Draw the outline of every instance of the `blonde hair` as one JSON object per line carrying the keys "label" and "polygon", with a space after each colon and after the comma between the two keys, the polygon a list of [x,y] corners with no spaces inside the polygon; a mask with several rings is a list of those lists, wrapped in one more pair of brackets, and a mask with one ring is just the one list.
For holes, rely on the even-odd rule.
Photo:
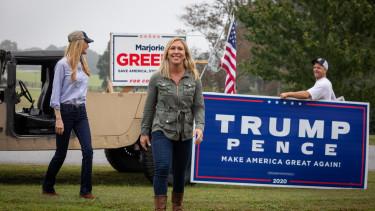
{"label": "blonde hair", "polygon": [[162,76],[169,78],[170,78],[170,74],[168,56],[168,51],[173,43],[177,41],[179,41],[183,44],[185,51],[185,58],[183,62],[184,68],[191,71],[195,79],[195,80],[199,79],[199,73],[192,58],[190,51],[184,39],[180,37],[173,37],[167,44],[165,48],[160,67],[159,68],[159,72],[160,70]]}
{"label": "blonde hair", "polygon": [[82,50],[84,46],[84,40],[78,40],[70,42],[69,43],[69,44],[65,51],[65,55],[67,58],[71,68],[72,72],[71,77],[72,81],[75,81],[77,78],[77,71],[79,62],[81,62],[83,70],[84,71],[86,75],[90,76],[90,70],[88,65],[86,56],[82,54]]}

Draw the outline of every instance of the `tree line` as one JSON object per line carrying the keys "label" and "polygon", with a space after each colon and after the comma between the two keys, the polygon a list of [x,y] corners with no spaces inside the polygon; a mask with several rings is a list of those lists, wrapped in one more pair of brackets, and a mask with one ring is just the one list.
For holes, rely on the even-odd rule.
{"label": "tree line", "polygon": [[[47,47],[44,49],[37,47],[33,47],[25,49],[19,49],[18,46],[17,42],[9,40],[6,39],[6,40],[1,41],[0,45],[0,49],[6,50],[9,51],[28,50],[65,50],[66,46],[58,47],[52,44]],[[87,53],[89,66],[92,72],[92,73],[96,74],[100,71],[99,70],[96,66],[100,55],[94,51],[90,49],[88,49],[88,55]],[[32,65],[28,67],[28,69],[33,69]]]}
{"label": "tree line", "polygon": [[[238,53],[237,58],[238,74],[240,78],[237,82],[239,88],[246,83],[250,85],[255,82],[241,79],[249,77],[260,79],[267,83],[274,81],[276,85],[272,86],[275,94],[267,94],[277,96],[280,92],[290,90],[306,90],[314,84],[314,78],[312,72],[311,60],[317,57],[322,57],[328,60],[329,64],[328,77],[331,81],[335,92],[337,96],[344,96],[345,100],[375,103],[375,20],[375,0],[353,0],[349,1],[331,0],[324,1],[318,0],[264,0],[260,1],[228,0],[217,0],[210,4],[202,2],[187,6],[182,19],[191,30],[202,31],[210,43],[218,37],[222,27],[228,27],[226,20],[232,12],[240,24],[237,30]],[[375,121],[374,108],[370,106],[370,132],[375,133]],[[250,89],[244,89],[238,88],[239,93],[256,94]],[[225,40],[225,36],[221,38],[221,44]]]}
{"label": "tree line", "polygon": [[[329,64],[328,77],[331,81],[337,96],[344,96],[346,100],[375,103],[375,50],[375,0],[353,0],[349,1],[333,0],[264,0],[260,1],[230,0],[216,0],[211,3],[199,2],[186,6],[184,12],[180,17],[186,27],[177,32],[187,33],[191,31],[200,31],[210,44],[210,50],[216,52],[214,45],[218,49],[223,49],[226,36],[221,34],[228,29],[229,19],[233,13],[238,22],[237,35],[237,76],[237,89],[240,94],[257,94],[278,96],[280,92],[291,90],[306,90],[314,84],[314,78],[312,72],[311,60],[317,57],[322,57],[328,60]],[[216,72],[211,64],[202,79],[206,91],[212,91],[223,92],[225,74],[223,70]],[[98,59],[94,66],[99,69],[99,74],[105,88],[109,72],[109,44],[107,49]],[[372,105],[370,115],[370,132],[375,133],[375,122],[374,107]],[[207,59],[211,52],[194,52],[196,59]],[[202,70],[203,66],[197,67]]]}

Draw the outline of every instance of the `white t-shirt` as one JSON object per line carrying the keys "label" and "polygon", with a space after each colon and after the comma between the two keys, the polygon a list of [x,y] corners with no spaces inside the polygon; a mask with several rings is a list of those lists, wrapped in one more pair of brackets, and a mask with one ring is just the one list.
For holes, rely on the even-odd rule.
{"label": "white t-shirt", "polygon": [[311,95],[311,99],[314,100],[336,100],[335,94],[332,88],[332,85],[330,81],[325,77],[321,78],[322,79],[317,80],[313,87],[312,87],[306,91]]}

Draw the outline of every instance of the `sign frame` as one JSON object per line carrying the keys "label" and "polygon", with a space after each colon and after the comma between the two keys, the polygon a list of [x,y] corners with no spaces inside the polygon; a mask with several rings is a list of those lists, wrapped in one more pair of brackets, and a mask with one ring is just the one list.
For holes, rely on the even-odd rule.
{"label": "sign frame", "polygon": [[[304,188],[339,189],[367,189],[368,167],[369,129],[369,115],[370,107],[369,103],[348,101],[344,102],[336,101],[315,101],[292,99],[281,99],[277,97],[246,95],[231,95],[216,93],[209,93],[205,92],[204,96],[206,108],[206,123],[203,142],[199,145],[192,144],[191,173],[191,183],[217,184],[232,185],[255,186],[281,187]],[[234,166],[238,164],[227,164],[225,158],[223,166],[218,160],[221,150],[225,152],[224,148],[225,140],[223,141],[217,133],[220,133],[218,123],[213,122],[212,112],[216,116],[215,112],[220,111],[237,110],[238,114],[248,115],[250,111],[241,111],[240,107],[245,108],[248,104],[252,109],[251,105],[261,106],[260,110],[266,110],[264,114],[258,114],[259,110],[254,111],[253,115],[257,115],[262,117],[266,116],[268,111],[265,106],[269,105],[273,105],[273,109],[280,105],[280,112],[284,112],[281,116],[285,115],[285,109],[294,109],[300,106],[305,106],[307,111],[318,111],[318,109],[327,110],[332,113],[332,108],[336,112],[341,112],[340,109],[344,111],[351,112],[351,110],[355,110],[358,117],[361,121],[362,128],[350,128],[363,135],[359,138],[360,142],[356,145],[357,152],[361,155],[355,154],[356,158],[361,158],[360,167],[355,165],[355,171],[361,171],[352,174],[359,175],[358,182],[349,182],[335,181],[339,179],[333,177],[331,182],[325,178],[321,181],[317,180],[310,180],[299,177],[305,170],[308,175],[310,166],[302,171],[299,169],[296,178],[290,175],[276,176],[264,175],[260,178],[258,173],[256,178],[250,175],[242,174],[241,172],[253,170],[262,171],[274,172],[275,174],[284,172],[284,170],[275,170],[277,166],[274,169],[272,165],[260,165],[260,167],[251,167],[241,164],[237,173]],[[227,127],[228,130],[224,137],[232,137],[236,138],[244,136],[236,130],[238,134],[232,133],[231,128]],[[282,159],[282,165],[286,166],[286,157],[280,156],[275,151],[274,155],[267,155]],[[332,175],[332,172],[323,168],[315,168],[323,172],[323,175]],[[247,144],[248,158],[260,152],[251,152]],[[339,153],[348,151],[340,148],[340,143],[340,138],[337,142]],[[292,159],[304,156],[291,154]],[[246,104],[246,106],[242,106],[235,107],[236,104]],[[263,135],[264,139],[267,145],[267,136]],[[220,148],[219,153],[212,148]],[[321,143],[327,139],[319,139]],[[236,121],[242,122],[236,116]],[[216,128],[213,133],[210,128]],[[313,154],[311,161],[315,159]],[[346,165],[344,161],[340,165]],[[243,151],[238,151],[240,155]],[[284,178],[287,182],[283,183]],[[242,144],[243,140],[239,138]],[[359,149],[357,145],[361,144]],[[317,140],[309,140],[313,142]],[[347,168],[344,172],[348,172]],[[339,117],[341,119],[346,117]],[[219,147],[214,145],[220,145]]]}
{"label": "sign frame", "polygon": [[[110,33],[110,78],[113,86],[148,86],[148,82],[153,72],[157,71],[159,67],[156,63],[161,61],[164,48],[167,43],[171,38],[180,37],[186,40],[186,35],[162,34],[152,33],[154,34],[146,33]],[[118,64],[118,58],[119,54],[129,56],[129,58],[123,56],[122,59],[126,64]],[[136,45],[147,48],[147,50],[137,48]],[[140,64],[143,57],[145,59],[144,65]],[[128,59],[128,62],[124,61],[124,58]],[[130,54],[134,55],[130,59]],[[137,64],[135,66],[130,64]],[[143,55],[140,53],[146,53]]]}

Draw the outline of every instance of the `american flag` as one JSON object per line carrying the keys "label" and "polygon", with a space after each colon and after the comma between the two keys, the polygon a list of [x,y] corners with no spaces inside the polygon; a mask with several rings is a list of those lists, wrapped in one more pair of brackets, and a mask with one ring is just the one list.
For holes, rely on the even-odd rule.
{"label": "american flag", "polygon": [[236,22],[234,18],[233,17],[233,21],[231,23],[229,30],[227,41],[225,45],[225,49],[223,57],[221,61],[221,67],[226,70],[227,73],[225,83],[225,89],[224,93],[233,94],[237,93],[236,92]]}

